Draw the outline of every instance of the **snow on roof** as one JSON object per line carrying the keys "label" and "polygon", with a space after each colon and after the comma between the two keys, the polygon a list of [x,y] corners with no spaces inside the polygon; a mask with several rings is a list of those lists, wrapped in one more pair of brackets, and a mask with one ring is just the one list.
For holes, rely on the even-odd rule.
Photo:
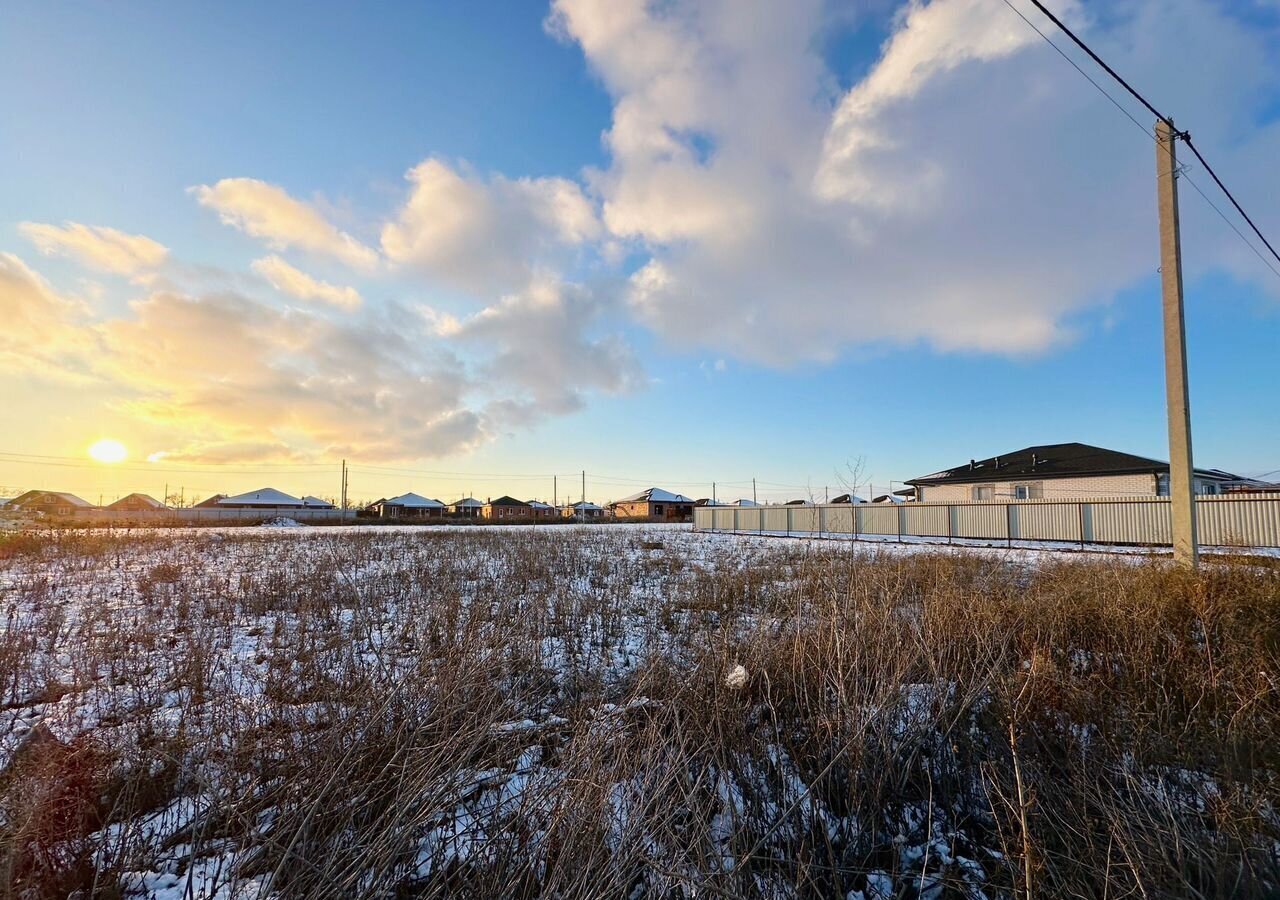
{"label": "snow on roof", "polygon": [[472,497],[467,497],[449,504],[451,507],[462,507],[469,508],[474,507],[476,508],[483,507],[483,503],[477,499]]}
{"label": "snow on roof", "polygon": [[276,507],[291,506],[303,507],[304,501],[278,490],[270,488],[264,488],[256,491],[247,492],[239,495],[224,497],[217,501],[218,505],[251,505]]}
{"label": "snow on roof", "polygon": [[387,500],[386,499],[385,504],[414,508],[442,508],[446,505],[439,500],[424,497],[415,493],[410,492]]}
{"label": "snow on roof", "polygon": [[655,487],[644,490],[614,502],[621,503],[645,501],[649,502],[694,503],[692,499],[681,494],[677,494]]}
{"label": "snow on roof", "polygon": [[538,509],[550,509],[554,508],[550,504],[537,500],[526,501],[530,507]]}
{"label": "snow on roof", "polygon": [[303,505],[307,507],[330,509],[336,508],[334,504],[315,496],[307,495],[302,498]]}
{"label": "snow on roof", "polygon": [[755,501],[747,499],[740,499],[728,505],[731,505],[741,507],[756,507],[762,505]]}
{"label": "snow on roof", "polygon": [[570,508],[577,510],[601,510],[602,507],[590,501],[579,501],[570,505]]}
{"label": "snow on roof", "polygon": [[12,502],[24,505],[32,500],[42,496],[51,496],[56,497],[73,506],[91,508],[92,504],[73,494],[67,492],[32,490],[13,498]]}

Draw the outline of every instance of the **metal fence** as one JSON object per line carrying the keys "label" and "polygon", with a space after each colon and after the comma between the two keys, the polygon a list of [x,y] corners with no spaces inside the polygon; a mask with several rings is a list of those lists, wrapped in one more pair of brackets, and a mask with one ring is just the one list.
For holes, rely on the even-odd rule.
{"label": "metal fence", "polygon": [[[1106,499],[999,501],[978,502],[740,507],[697,507],[694,516],[694,530],[721,532],[885,538],[920,538],[1001,541],[1008,543],[1032,541],[1144,545],[1167,545],[1171,544],[1170,508],[1167,496]],[[1196,498],[1196,509],[1200,544],[1212,546],[1280,547],[1280,494]]]}

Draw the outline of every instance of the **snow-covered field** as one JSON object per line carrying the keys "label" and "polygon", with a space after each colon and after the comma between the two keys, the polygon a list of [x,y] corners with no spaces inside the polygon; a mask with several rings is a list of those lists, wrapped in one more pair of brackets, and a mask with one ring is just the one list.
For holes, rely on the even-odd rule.
{"label": "snow-covered field", "polygon": [[1154,560],[1019,550],[694,533],[687,526],[314,528],[281,527],[52,534],[0,541],[0,674],[0,849],[8,893],[39,896],[118,891],[137,896],[834,896],[860,898],[1088,894],[1098,887],[1157,896],[1229,885],[1247,897],[1280,888],[1274,729],[1279,723],[1280,575],[1260,565],[1219,565],[1197,582]]}

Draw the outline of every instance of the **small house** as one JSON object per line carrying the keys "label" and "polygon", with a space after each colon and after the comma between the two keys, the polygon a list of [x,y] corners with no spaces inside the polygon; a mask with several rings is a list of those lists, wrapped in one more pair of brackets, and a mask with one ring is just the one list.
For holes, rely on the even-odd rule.
{"label": "small house", "polygon": [[485,504],[477,499],[472,497],[466,497],[452,503],[447,506],[447,511],[454,516],[465,518],[477,518],[481,517]]}
{"label": "small house", "polygon": [[581,520],[591,520],[603,518],[604,510],[600,505],[587,501],[582,501],[566,505],[560,508],[560,515],[565,518],[571,518]]}
{"label": "small house", "polygon": [[[918,500],[936,502],[999,501],[1047,499],[1093,499],[1116,497],[1168,496],[1170,467],[1168,462],[1074,442],[1029,447],[985,459],[972,459],[966,464],[909,480],[908,484],[916,488]],[[1221,470],[1195,469],[1194,490],[1199,495],[1216,495],[1246,479]]]}
{"label": "small house", "polygon": [[534,511],[529,504],[509,496],[505,495],[484,504],[481,509],[481,517],[488,520],[511,522],[530,521],[534,518]]}
{"label": "small house", "polygon": [[104,509],[119,512],[154,512],[167,510],[166,505],[148,495],[141,493],[132,493],[105,506]]}
{"label": "small house", "polygon": [[670,521],[684,521],[692,516],[695,504],[694,500],[686,496],[655,487],[645,490],[611,503],[608,507],[615,518],[646,519],[656,519]]}
{"label": "small house", "polygon": [[426,497],[410,492],[396,497],[380,499],[366,507],[366,512],[380,518],[405,519],[441,518],[446,508],[445,504],[438,500]]}
{"label": "small house", "polygon": [[265,488],[232,496],[222,496],[204,501],[199,506],[212,506],[223,509],[290,508],[303,509],[306,505],[304,500],[272,488]]}
{"label": "small house", "polygon": [[48,516],[67,517],[77,513],[95,508],[92,504],[73,494],[66,492],[32,490],[24,493],[10,501],[10,507],[28,513],[36,513]]}

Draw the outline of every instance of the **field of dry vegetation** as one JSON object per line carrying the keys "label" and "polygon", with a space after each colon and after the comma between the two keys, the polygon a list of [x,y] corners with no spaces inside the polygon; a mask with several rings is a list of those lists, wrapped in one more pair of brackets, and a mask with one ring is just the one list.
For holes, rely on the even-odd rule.
{"label": "field of dry vegetation", "polygon": [[1280,891],[1280,571],[1243,562],[1211,564],[1197,577],[1151,561],[816,544],[695,534],[681,528],[335,529],[27,533],[0,538],[0,897],[128,896],[789,897],[1265,897]]}

